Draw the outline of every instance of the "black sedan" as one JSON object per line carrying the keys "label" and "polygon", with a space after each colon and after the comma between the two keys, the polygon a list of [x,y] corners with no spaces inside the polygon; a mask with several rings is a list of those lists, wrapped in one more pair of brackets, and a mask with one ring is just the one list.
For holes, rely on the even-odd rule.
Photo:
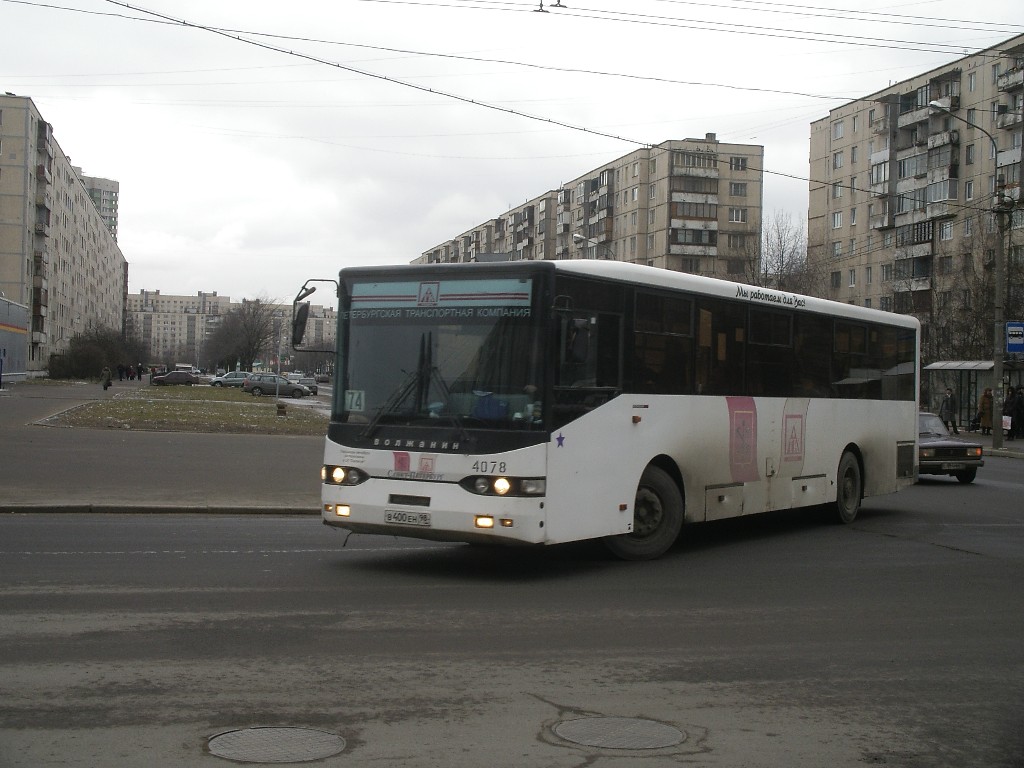
{"label": "black sedan", "polygon": [[165,374],[152,376],[152,385],[195,385],[201,383],[198,377],[186,371],[172,371]]}
{"label": "black sedan", "polygon": [[982,444],[951,436],[942,421],[937,415],[929,413],[919,413],[919,475],[952,475],[961,483],[970,483],[975,479],[978,468],[984,465]]}

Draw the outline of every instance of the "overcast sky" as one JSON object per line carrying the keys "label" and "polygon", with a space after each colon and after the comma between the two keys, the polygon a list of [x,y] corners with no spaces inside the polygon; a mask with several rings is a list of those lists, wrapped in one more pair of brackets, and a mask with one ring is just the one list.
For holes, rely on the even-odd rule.
{"label": "overcast sky", "polygon": [[[0,90],[32,97],[65,153],[87,174],[120,182],[119,243],[130,265],[130,289],[192,295],[199,291],[290,301],[306,278],[334,277],[342,266],[409,262],[420,253],[562,183],[643,145],[716,133],[720,140],[765,146],[765,212],[783,211],[802,224],[806,216],[809,124],[838,105],[1024,32],[1020,0],[978,4],[951,0],[813,0],[809,3],[738,0],[542,0],[491,0],[149,0],[138,5],[107,0],[0,0],[0,24],[10,35],[0,57]],[[334,304],[323,291],[313,301]]]}

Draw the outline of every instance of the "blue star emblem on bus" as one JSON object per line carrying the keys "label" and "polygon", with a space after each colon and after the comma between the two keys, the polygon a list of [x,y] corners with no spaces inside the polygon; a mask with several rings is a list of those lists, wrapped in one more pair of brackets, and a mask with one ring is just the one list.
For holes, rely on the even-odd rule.
{"label": "blue star emblem on bus", "polygon": [[564,447],[565,436],[560,433],[556,437],[557,447]]}

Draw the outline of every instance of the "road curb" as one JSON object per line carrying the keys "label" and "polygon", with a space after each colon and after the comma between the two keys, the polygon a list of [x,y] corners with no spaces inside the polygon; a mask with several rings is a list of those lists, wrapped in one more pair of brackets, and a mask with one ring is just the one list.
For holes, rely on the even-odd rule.
{"label": "road curb", "polygon": [[103,503],[93,504],[85,503],[65,504],[53,503],[0,504],[0,514],[53,513],[76,514],[177,514],[236,515],[319,516],[318,508],[267,507],[206,505],[136,505]]}

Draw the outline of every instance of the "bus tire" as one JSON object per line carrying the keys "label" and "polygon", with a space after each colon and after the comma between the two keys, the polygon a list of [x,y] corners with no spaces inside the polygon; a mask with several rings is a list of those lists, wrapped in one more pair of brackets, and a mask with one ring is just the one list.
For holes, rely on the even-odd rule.
{"label": "bus tire", "polygon": [[680,490],[671,477],[663,470],[650,464],[644,471],[636,492],[634,507],[633,529],[630,533],[607,537],[603,541],[608,550],[620,559],[637,561],[655,559],[665,553],[677,539],[684,520],[684,504]]}
{"label": "bus tire", "polygon": [[860,508],[863,491],[863,479],[860,464],[855,454],[850,451],[845,451],[840,461],[837,476],[837,496],[835,507],[838,522],[845,524],[852,523],[856,518]]}

